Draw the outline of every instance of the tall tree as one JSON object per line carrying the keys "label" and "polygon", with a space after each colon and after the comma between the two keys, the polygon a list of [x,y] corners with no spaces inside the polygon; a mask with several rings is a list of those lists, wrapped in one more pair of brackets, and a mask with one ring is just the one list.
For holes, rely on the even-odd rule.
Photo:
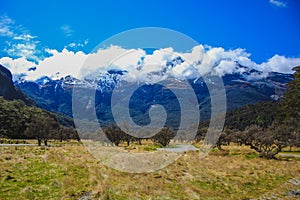
{"label": "tall tree", "polygon": [[55,138],[54,134],[58,131],[59,127],[57,120],[54,116],[47,112],[34,108],[30,108],[30,121],[26,130],[25,133],[28,137],[35,138],[38,140],[38,145],[40,146],[42,141],[44,141],[45,146],[49,145],[47,143],[50,138]]}
{"label": "tall tree", "polygon": [[107,127],[106,126],[103,130],[106,136],[111,142],[117,146],[119,145],[124,138],[124,132],[117,126],[113,123],[112,122],[111,126]]}
{"label": "tall tree", "polygon": [[28,116],[26,115],[25,104],[21,101],[20,100],[8,101],[0,97],[0,135],[4,137],[13,138],[17,139],[23,137],[23,132],[25,131],[26,127],[26,121],[28,120]]}

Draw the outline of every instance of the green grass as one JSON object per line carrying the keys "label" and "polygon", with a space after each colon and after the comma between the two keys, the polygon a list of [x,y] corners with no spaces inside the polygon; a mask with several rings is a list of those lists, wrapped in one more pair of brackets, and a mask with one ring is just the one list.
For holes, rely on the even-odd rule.
{"label": "green grass", "polygon": [[0,138],[0,144],[27,144],[26,140],[16,140],[12,139]]}
{"label": "green grass", "polygon": [[[70,196],[74,195],[77,196],[86,190],[87,186],[78,184],[87,177],[89,176],[88,170],[87,168],[78,166],[78,164],[71,164],[64,163],[60,164],[59,161],[62,160],[64,155],[58,154],[48,154],[49,150],[42,147],[8,147],[0,149],[6,151],[6,156],[4,156],[4,160],[0,158],[2,170],[4,169],[0,176],[1,184],[1,199],[13,199],[20,196],[21,199],[30,199],[33,197],[41,199],[45,198],[55,199],[60,198],[64,195]],[[62,187],[66,187],[66,191],[61,191]]]}
{"label": "green grass", "polygon": [[[34,146],[28,147],[0,147],[0,199],[77,199],[85,195],[91,196],[95,199],[217,199],[235,199],[258,198],[263,196],[274,195],[282,199],[294,199],[286,196],[286,192],[297,187],[287,181],[293,178],[300,179],[299,159],[281,158],[274,160],[260,159],[255,152],[246,147],[230,146],[221,151],[216,150],[204,158],[199,158],[198,152],[189,152],[185,154],[172,164],[165,168],[152,173],[146,173],[134,174],[117,171],[104,166],[92,157],[82,145],[75,142],[59,144],[47,148]],[[157,146],[150,144],[144,144],[140,146],[132,143],[132,151],[153,151]]]}
{"label": "green grass", "polygon": [[252,159],[260,157],[259,156],[259,154],[255,152],[251,152],[253,153],[249,153],[245,154],[245,156],[246,158],[251,160]]}

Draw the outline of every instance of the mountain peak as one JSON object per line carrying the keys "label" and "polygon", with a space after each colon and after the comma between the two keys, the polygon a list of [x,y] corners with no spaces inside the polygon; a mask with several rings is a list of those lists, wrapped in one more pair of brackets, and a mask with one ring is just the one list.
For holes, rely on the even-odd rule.
{"label": "mountain peak", "polygon": [[12,79],[12,75],[10,71],[6,68],[4,66],[0,65],[0,96],[2,96],[6,99],[11,100],[20,100],[24,102],[25,104],[30,105],[35,105],[35,102],[22,93],[19,89],[14,86]]}

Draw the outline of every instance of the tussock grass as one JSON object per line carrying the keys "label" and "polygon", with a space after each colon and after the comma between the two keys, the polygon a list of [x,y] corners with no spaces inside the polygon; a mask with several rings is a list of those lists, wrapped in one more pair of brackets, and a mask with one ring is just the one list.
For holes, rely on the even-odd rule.
{"label": "tussock grass", "polygon": [[[84,196],[96,199],[242,199],[274,196],[284,199],[296,199],[295,197],[287,196],[286,192],[300,187],[289,183],[290,179],[300,179],[300,160],[295,158],[279,158],[275,160],[260,159],[255,152],[244,146],[234,146],[224,147],[223,151],[216,150],[203,158],[199,158],[199,153],[194,151],[187,152],[175,162],[164,169],[151,173],[132,174],[114,170],[103,165],[93,158],[81,143],[72,142],[47,148],[34,146],[30,147],[0,147],[0,199],[77,199]],[[135,151],[139,148],[143,151],[154,151],[154,145],[137,147],[135,145],[130,147]]]}

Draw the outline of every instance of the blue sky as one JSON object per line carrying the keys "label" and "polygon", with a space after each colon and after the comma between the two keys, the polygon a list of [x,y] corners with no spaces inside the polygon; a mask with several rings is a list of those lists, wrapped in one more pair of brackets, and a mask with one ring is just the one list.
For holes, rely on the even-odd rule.
{"label": "blue sky", "polygon": [[[183,33],[193,38],[201,44],[205,44],[215,47],[222,47],[227,50],[241,48],[251,54],[251,59],[257,63],[261,63],[266,61],[276,54],[290,58],[300,57],[300,15],[299,11],[300,1],[296,0],[212,0],[206,1],[202,0],[180,1],[173,0],[157,1],[101,1],[97,0],[91,1],[62,1],[54,0],[48,1],[28,0],[24,1],[10,0],[0,0],[0,42],[1,48],[0,57],[8,56],[15,58],[25,56],[29,60],[43,59],[43,56],[48,56],[44,49],[53,49],[60,51],[65,48],[71,51],[81,51],[88,53],[99,43],[113,35],[126,30],[141,27],[162,27],[172,29]],[[31,52],[26,54],[22,48]],[[31,53],[37,57],[32,57]],[[11,31],[13,35],[9,35]]]}

